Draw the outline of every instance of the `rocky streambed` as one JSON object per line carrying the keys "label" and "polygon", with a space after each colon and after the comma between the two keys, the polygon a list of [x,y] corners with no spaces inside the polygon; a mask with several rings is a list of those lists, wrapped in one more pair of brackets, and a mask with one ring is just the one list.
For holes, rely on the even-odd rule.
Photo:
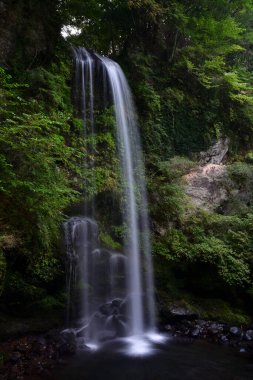
{"label": "rocky streambed", "polygon": [[0,344],[0,380],[21,380],[28,379],[30,380],[50,378],[51,371],[58,366],[62,366],[68,358],[76,352],[76,344],[75,335],[71,333],[65,334],[58,331],[54,331],[47,334],[41,335],[27,335],[16,339],[12,338]]}
{"label": "rocky streambed", "polygon": [[191,339],[202,339],[207,340],[210,342],[216,343],[233,347],[241,354],[246,355],[253,358],[253,326],[249,327],[233,326],[212,321],[198,320],[182,320],[182,321],[169,324],[165,325],[165,330],[169,332],[172,336],[177,337],[187,337]]}
{"label": "rocky streambed", "polygon": [[[34,335],[28,335],[18,338],[12,338],[0,344],[0,380],[26,380],[53,379],[52,374],[58,368],[64,367],[70,360],[78,350],[77,340],[74,333],[70,332],[60,332],[58,329],[46,334]],[[199,320],[195,314],[187,313],[183,310],[177,308],[170,316],[170,322],[161,328],[173,338],[185,338],[189,341],[205,341],[222,345],[233,347],[233,352],[245,357],[253,361],[253,326],[242,326],[230,325],[213,321]]]}

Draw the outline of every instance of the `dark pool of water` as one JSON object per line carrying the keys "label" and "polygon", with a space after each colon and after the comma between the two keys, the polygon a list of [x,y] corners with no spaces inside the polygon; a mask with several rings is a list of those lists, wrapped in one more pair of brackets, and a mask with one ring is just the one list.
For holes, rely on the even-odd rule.
{"label": "dark pool of water", "polygon": [[121,343],[116,342],[107,344],[100,349],[94,352],[81,352],[68,361],[65,367],[57,371],[52,380],[253,380],[253,361],[249,359],[242,357],[233,350],[213,344],[198,341],[180,340],[173,339],[161,344],[155,345],[152,354],[144,356],[138,356],[132,357],[121,352],[124,347]]}

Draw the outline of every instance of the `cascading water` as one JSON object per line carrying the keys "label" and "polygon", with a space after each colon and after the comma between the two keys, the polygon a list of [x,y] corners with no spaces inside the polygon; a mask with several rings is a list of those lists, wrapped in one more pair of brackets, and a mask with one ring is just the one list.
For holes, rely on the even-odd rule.
{"label": "cascading water", "polygon": [[[69,313],[69,321],[75,321],[77,327],[79,321],[79,333],[84,335],[87,340],[98,342],[120,336],[137,337],[139,343],[148,331],[155,332],[155,313],[153,273],[151,251],[149,237],[149,228],[144,170],[141,148],[134,107],[130,90],[123,72],[117,63],[100,55],[89,52],[83,48],[74,48],[75,76],[75,101],[83,118],[85,139],[89,131],[91,138],[91,154],[95,157],[94,140],[95,132],[95,107],[96,97],[95,90],[99,89],[100,97],[102,93],[103,101],[113,105],[116,127],[116,135],[121,174],[121,180],[123,192],[122,213],[125,228],[124,253],[109,251],[100,247],[98,241],[98,226],[94,220],[96,209],[94,200],[89,210],[85,207],[85,217],[72,218],[65,223],[65,231],[69,269],[68,273]],[[79,306],[70,308],[74,304]],[[99,83],[96,88],[95,82]]]}

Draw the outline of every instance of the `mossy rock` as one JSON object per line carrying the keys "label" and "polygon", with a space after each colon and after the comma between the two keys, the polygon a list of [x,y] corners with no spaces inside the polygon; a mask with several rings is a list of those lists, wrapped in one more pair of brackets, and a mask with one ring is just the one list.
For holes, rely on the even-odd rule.
{"label": "mossy rock", "polygon": [[204,319],[216,320],[222,322],[239,325],[247,325],[251,323],[252,318],[243,310],[236,308],[221,300],[217,299],[208,299],[203,302],[201,306],[202,310],[201,314]]}
{"label": "mossy rock", "polygon": [[161,322],[167,322],[170,317],[170,311],[174,306],[183,308],[190,313],[194,314],[199,315],[199,318],[207,320],[214,320],[219,322],[224,323],[239,325],[249,325],[252,321],[252,317],[246,311],[239,308],[235,307],[224,301],[220,299],[205,299],[196,297],[189,294],[183,294],[179,297],[175,298],[169,296],[164,293],[159,293],[159,309],[161,320]]}

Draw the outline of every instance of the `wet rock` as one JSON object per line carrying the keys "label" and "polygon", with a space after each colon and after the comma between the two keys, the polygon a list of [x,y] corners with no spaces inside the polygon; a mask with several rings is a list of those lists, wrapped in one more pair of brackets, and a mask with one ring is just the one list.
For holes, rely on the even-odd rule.
{"label": "wet rock", "polygon": [[228,343],[229,340],[227,336],[225,335],[221,335],[220,338],[220,342],[224,344]]}
{"label": "wet rock", "polygon": [[117,299],[112,300],[111,305],[114,307],[119,308],[120,307],[122,303],[122,299],[117,298]]}
{"label": "wet rock", "polygon": [[173,329],[171,324],[168,324],[164,326],[164,329],[167,331],[172,331],[172,329]]}
{"label": "wet rock", "polygon": [[196,321],[198,326],[203,327],[205,327],[207,323],[205,320],[198,320]]}
{"label": "wet rock", "polygon": [[119,310],[120,314],[127,314],[127,311],[129,307],[129,300],[126,300],[122,301],[122,302],[119,307]]}
{"label": "wet rock", "polygon": [[199,318],[199,315],[191,310],[186,308],[187,307],[173,306],[169,308],[169,320],[173,322],[177,322],[185,320],[194,320]]}
{"label": "wet rock", "polygon": [[201,332],[201,328],[197,326],[192,330],[191,329],[190,335],[195,338],[200,336]]}
{"label": "wet rock", "polygon": [[240,336],[241,334],[241,329],[238,327],[234,326],[230,328],[229,331],[231,334],[231,335],[236,336]]}
{"label": "wet rock", "polygon": [[35,339],[32,346],[32,351],[38,354],[40,354],[47,349],[46,340],[42,337],[38,337],[40,338]]}
{"label": "wet rock", "polygon": [[59,345],[58,348],[60,353],[69,354],[73,354],[76,352],[77,348],[76,336],[75,335],[72,331],[64,331],[63,333],[62,331],[61,337],[62,339],[60,343],[59,341]]}
{"label": "wet rock", "polygon": [[223,325],[216,323],[212,323],[208,328],[208,333],[212,335],[216,335],[222,332],[223,332]]}
{"label": "wet rock", "polygon": [[253,330],[247,330],[245,333],[245,339],[249,341],[252,341],[253,339]]}
{"label": "wet rock", "polygon": [[104,315],[108,316],[112,314],[113,307],[111,302],[109,303],[107,303],[100,306],[99,309],[100,313]]}

